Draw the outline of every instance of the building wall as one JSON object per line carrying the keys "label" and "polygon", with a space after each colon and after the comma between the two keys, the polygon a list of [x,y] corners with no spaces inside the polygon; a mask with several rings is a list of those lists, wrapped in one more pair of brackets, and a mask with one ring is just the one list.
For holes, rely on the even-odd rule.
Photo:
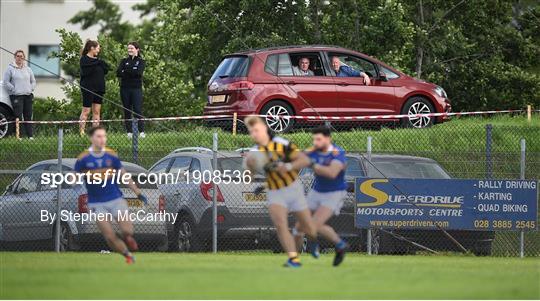
{"label": "building wall", "polygon": [[[0,45],[12,52],[17,49],[23,49],[28,57],[29,45],[57,45],[61,42],[55,29],[62,28],[79,33],[84,41],[86,38],[96,39],[99,27],[94,26],[84,31],[77,25],[68,24],[68,20],[81,10],[87,10],[93,6],[93,2],[86,0],[0,0]],[[64,98],[60,80],[55,78],[37,78],[38,83],[34,94],[38,97],[53,97],[59,99]],[[140,21],[139,15],[130,8],[135,4],[145,0],[125,0],[123,1],[115,1],[120,7],[123,13],[123,19]],[[13,56],[0,49],[0,69],[2,76],[9,63],[13,61]]]}

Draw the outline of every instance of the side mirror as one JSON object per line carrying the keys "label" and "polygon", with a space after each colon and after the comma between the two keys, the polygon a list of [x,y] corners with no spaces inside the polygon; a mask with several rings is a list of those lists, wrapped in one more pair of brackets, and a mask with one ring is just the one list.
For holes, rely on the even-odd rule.
{"label": "side mirror", "polygon": [[386,74],[384,72],[380,71],[379,74],[379,78],[380,80],[385,82],[388,81]]}

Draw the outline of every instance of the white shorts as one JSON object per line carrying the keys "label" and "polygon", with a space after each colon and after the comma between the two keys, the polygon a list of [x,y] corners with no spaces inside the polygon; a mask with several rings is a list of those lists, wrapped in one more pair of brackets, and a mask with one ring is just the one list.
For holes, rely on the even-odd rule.
{"label": "white shorts", "polygon": [[268,205],[277,204],[282,206],[286,208],[291,212],[295,212],[300,211],[307,209],[307,203],[304,194],[304,190],[302,184],[297,180],[289,186],[280,189],[274,190],[268,190],[267,195],[267,199]]}
{"label": "white shorts", "polygon": [[119,213],[123,213],[128,210],[128,206],[126,201],[122,198],[118,198],[113,200],[105,202],[89,203],[88,206],[91,211],[100,214],[107,214],[107,213],[111,214],[114,219],[118,220]]}
{"label": "white shorts", "polygon": [[317,210],[320,206],[324,206],[330,209],[334,212],[334,215],[339,215],[341,208],[343,205],[344,199],[347,193],[347,190],[342,190],[327,192],[319,192],[312,189],[308,192],[307,197],[308,206],[311,211]]}

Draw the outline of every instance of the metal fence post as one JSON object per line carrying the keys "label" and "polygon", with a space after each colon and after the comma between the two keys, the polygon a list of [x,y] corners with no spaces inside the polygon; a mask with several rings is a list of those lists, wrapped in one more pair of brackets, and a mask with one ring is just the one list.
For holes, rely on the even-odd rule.
{"label": "metal fence post", "polygon": [[132,125],[132,146],[133,162],[137,164],[138,164],[138,152],[139,154],[138,145],[138,135],[139,137],[138,128],[138,122],[137,118],[134,118],[133,117],[131,127]]}
{"label": "metal fence post", "polygon": [[[61,226],[60,222],[61,200],[61,191],[62,185],[60,184],[57,189],[57,204],[56,213],[55,236],[55,251],[60,253],[60,238]],[[58,135],[58,172],[62,174],[62,164],[63,142],[63,128],[59,128]]]}
{"label": "metal fence post", "polygon": [[[212,213],[212,247],[213,253],[217,253],[217,188],[216,181],[212,179],[212,186],[213,188],[212,195],[213,208]],[[217,132],[214,132],[213,137],[213,159],[212,163],[214,172],[217,169],[217,163],[218,141],[218,136]]]}
{"label": "metal fence post", "polygon": [[492,155],[492,125],[487,123],[486,128],[486,177],[488,178],[492,178],[493,174]]}
{"label": "metal fence post", "polygon": [[[521,152],[520,161],[520,179],[524,180],[525,178],[526,157],[526,140],[521,138],[520,143],[520,150],[521,148],[520,154]],[[523,258],[525,254],[524,255],[525,251],[524,249],[525,241],[524,232],[522,229],[520,232],[520,258]]]}
{"label": "metal fence post", "polygon": [[[368,255],[372,255],[372,231],[369,227],[367,230],[367,253]],[[369,136],[367,138],[367,158],[371,163],[372,145],[372,138],[373,137]]]}

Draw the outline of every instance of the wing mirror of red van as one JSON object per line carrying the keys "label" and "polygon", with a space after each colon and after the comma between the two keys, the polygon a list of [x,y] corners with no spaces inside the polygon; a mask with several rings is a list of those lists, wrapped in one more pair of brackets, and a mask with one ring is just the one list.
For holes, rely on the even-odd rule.
{"label": "wing mirror of red van", "polygon": [[384,72],[380,71],[379,74],[379,80],[384,81],[384,82],[388,81],[386,74]]}

